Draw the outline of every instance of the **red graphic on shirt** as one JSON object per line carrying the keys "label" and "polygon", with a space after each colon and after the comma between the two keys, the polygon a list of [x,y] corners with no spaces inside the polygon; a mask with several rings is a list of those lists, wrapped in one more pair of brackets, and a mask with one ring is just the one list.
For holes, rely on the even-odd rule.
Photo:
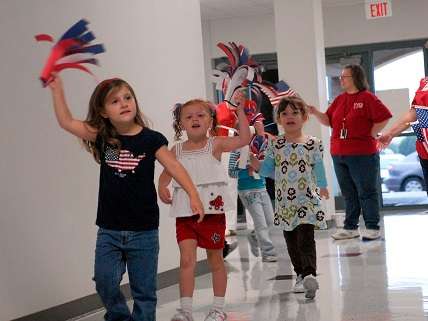
{"label": "red graphic on shirt", "polygon": [[221,195],[218,195],[213,201],[212,199],[209,203],[210,207],[211,210],[214,207],[215,210],[217,210],[221,209],[224,205],[224,203]]}
{"label": "red graphic on shirt", "polygon": [[213,233],[211,237],[211,240],[215,243],[219,242],[221,240],[221,236],[217,233]]}

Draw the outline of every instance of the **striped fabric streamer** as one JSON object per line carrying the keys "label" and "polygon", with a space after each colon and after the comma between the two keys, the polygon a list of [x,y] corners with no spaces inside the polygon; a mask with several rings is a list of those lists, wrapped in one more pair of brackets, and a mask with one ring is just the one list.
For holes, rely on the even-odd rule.
{"label": "striped fabric streamer", "polygon": [[279,103],[282,98],[296,95],[296,92],[292,89],[291,89],[287,83],[281,80],[277,84],[273,85],[266,83],[267,82],[261,83],[254,83],[253,86],[255,86],[259,88],[268,98],[270,102],[274,107]]}
{"label": "striped fabric streamer", "polygon": [[[52,73],[71,68],[84,71],[92,75],[92,72],[85,66],[82,64],[89,64],[98,65],[98,60],[93,56],[105,52],[104,46],[101,44],[90,45],[91,42],[95,40],[94,34],[87,29],[88,21],[81,19],[66,31],[58,41],[52,48],[44,67],[41,72],[40,77],[43,87],[47,86],[52,79]],[[41,42],[54,42],[54,38],[47,34],[39,34],[35,36],[36,41]]]}

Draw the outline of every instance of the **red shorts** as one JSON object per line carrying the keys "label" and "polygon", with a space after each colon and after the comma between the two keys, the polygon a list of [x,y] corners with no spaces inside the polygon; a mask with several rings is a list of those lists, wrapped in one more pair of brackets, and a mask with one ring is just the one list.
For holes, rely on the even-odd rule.
{"label": "red shorts", "polygon": [[176,232],[177,242],[179,243],[184,240],[189,239],[195,239],[199,247],[207,249],[223,249],[225,238],[225,230],[226,226],[224,214],[207,214],[201,223],[196,223],[200,216],[196,215],[189,217],[176,218]]}

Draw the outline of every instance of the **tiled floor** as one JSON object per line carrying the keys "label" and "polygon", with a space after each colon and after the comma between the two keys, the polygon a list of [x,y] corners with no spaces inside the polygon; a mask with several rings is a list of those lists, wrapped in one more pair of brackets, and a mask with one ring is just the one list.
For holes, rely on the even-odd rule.
{"label": "tiled floor", "polygon": [[[291,291],[295,276],[294,277],[281,231],[274,231],[273,238],[280,254],[280,260],[276,263],[264,263],[252,254],[250,245],[246,236],[247,231],[242,231],[236,238],[239,243],[238,248],[227,258],[228,276],[227,310],[229,321],[262,321],[266,320],[285,321],[423,321],[428,320],[428,258],[427,250],[428,238],[428,215],[394,215],[384,217],[384,239],[370,242],[363,242],[359,239],[339,241],[333,241],[329,236],[334,230],[317,232],[318,269],[320,288],[314,301],[309,301],[304,298],[304,294],[295,294]],[[197,278],[194,299],[194,321],[203,321],[212,300],[211,279],[209,274]],[[157,315],[157,321],[169,321],[178,305],[178,286],[173,286],[159,291],[159,301]],[[103,311],[79,319],[79,321],[102,321]]]}

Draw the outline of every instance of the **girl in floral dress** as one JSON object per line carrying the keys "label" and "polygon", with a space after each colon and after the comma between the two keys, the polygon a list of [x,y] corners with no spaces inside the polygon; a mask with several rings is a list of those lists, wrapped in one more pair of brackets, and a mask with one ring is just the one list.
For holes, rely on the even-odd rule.
{"label": "girl in floral dress", "polygon": [[320,139],[303,134],[303,125],[308,119],[307,107],[302,99],[295,97],[287,97],[281,100],[275,112],[278,124],[282,126],[284,134],[269,142],[269,146],[267,150],[265,159],[262,163],[252,158],[253,167],[259,170],[260,175],[275,178],[275,205],[274,224],[282,227],[290,258],[297,276],[294,293],[304,292],[307,299],[313,299],[319,286],[316,277],[316,248],[314,236],[314,229],[326,229],[325,214],[321,206],[321,197],[329,198],[323,162],[323,147]]}

